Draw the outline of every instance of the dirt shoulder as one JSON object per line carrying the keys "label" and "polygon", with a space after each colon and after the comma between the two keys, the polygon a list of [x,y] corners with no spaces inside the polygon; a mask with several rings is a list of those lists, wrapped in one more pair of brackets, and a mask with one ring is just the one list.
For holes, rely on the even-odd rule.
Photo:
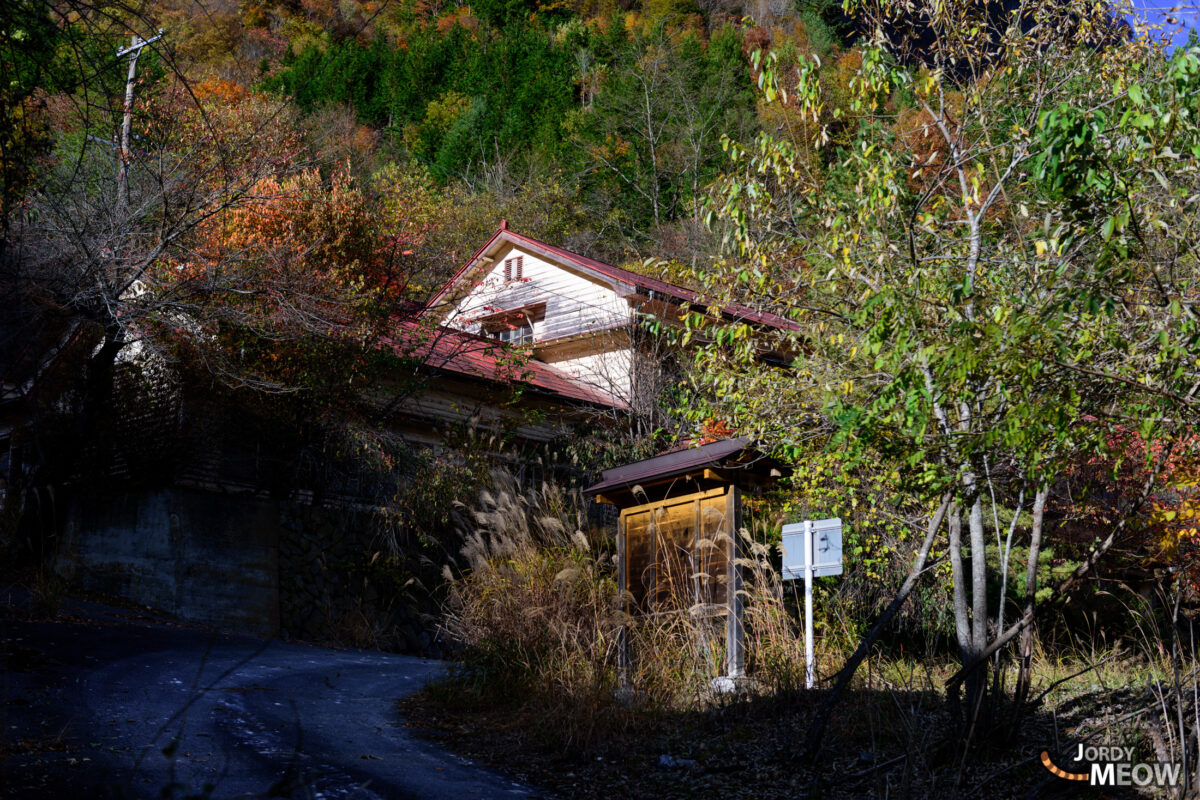
{"label": "dirt shoulder", "polygon": [[804,798],[900,798],[983,797],[989,798],[1142,797],[1131,790],[1082,787],[1049,774],[1039,759],[1044,749],[1067,765],[1075,734],[1102,728],[1105,716],[1127,706],[1128,690],[1076,698],[1057,712],[1033,716],[1016,745],[984,749],[973,765],[960,771],[961,751],[945,701],[936,693],[885,689],[852,693],[832,722],[824,750],[815,764],[804,759],[802,741],[822,694],[802,695],[785,700],[765,698],[731,701],[700,713],[652,715],[630,712],[620,729],[609,733],[551,722],[527,706],[483,707],[445,685],[399,702],[404,717],[422,722],[413,731],[444,746],[563,798],[640,798],[653,799],[709,796],[753,800]]}

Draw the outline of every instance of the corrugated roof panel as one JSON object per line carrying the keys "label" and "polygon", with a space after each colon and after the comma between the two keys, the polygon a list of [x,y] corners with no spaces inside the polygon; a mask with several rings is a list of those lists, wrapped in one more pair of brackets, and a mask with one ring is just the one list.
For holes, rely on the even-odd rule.
{"label": "corrugated roof panel", "polygon": [[719,441],[688,449],[674,451],[645,460],[603,471],[601,482],[585,489],[583,494],[591,496],[615,489],[627,489],[642,483],[680,475],[705,466],[715,465],[742,453],[751,447],[751,441],[743,436]]}

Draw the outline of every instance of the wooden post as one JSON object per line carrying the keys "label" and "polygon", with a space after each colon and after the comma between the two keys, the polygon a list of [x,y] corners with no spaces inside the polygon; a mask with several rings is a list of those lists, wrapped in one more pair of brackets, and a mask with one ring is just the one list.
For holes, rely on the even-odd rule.
{"label": "wooden post", "polygon": [[[627,514],[622,510],[618,518],[617,552],[618,564],[617,577],[621,611],[627,615],[631,615],[632,611],[628,592],[625,519]],[[617,633],[619,690],[629,690],[632,686],[630,671],[632,658],[626,627],[623,623],[618,629]]]}
{"label": "wooden post", "polygon": [[726,519],[730,527],[730,541],[728,547],[727,580],[727,674],[731,679],[744,676],[744,629],[742,619],[742,589],[741,570],[737,563],[739,547],[738,542],[741,526],[741,516],[740,491],[737,486],[731,486],[726,497]]}

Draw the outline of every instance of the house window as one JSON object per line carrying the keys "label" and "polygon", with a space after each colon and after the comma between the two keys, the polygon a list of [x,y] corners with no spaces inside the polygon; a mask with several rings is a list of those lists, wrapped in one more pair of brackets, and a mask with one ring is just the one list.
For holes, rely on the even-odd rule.
{"label": "house window", "polygon": [[515,256],[504,261],[504,277],[506,281],[519,280],[523,280],[523,256]]}
{"label": "house window", "polygon": [[481,329],[483,335],[510,344],[525,344],[533,342],[533,322],[544,314],[544,305],[537,307],[531,307],[502,313],[482,320]]}
{"label": "house window", "polygon": [[493,336],[499,340],[511,344],[524,344],[532,341],[533,337],[532,321],[522,316],[495,330]]}

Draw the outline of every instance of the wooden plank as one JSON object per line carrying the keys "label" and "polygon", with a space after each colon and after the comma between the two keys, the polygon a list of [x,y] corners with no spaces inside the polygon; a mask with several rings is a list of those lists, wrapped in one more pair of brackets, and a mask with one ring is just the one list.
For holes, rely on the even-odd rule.
{"label": "wooden plank", "polygon": [[731,571],[736,527],[730,509],[734,490],[731,486],[713,489],[624,509],[620,514],[619,555],[626,588],[632,596],[631,613],[645,613],[655,611],[678,611],[701,607],[727,609],[730,599]]}
{"label": "wooden plank", "polygon": [[656,603],[662,609],[688,608],[692,603],[690,585],[693,572],[691,547],[695,533],[696,507],[697,500],[692,496],[665,502],[653,511],[656,552],[656,571],[658,580],[655,596]]}
{"label": "wooden plank", "polygon": [[665,503],[690,502],[697,499],[702,500],[711,497],[723,496],[728,492],[730,487],[723,486],[664,500],[660,500],[628,507],[624,513],[635,513],[659,506]]}
{"label": "wooden plank", "polygon": [[733,530],[728,512],[728,494],[707,498],[700,503],[699,522],[697,529],[696,558],[698,573],[704,576],[700,601],[707,604],[726,605],[728,597],[728,577],[729,553]]}
{"label": "wooden plank", "polygon": [[[618,520],[617,551],[618,566],[617,575],[621,610],[627,614],[633,614],[633,609],[629,601],[627,593],[628,585],[628,568],[626,538],[626,517],[622,514]],[[622,624],[618,630],[618,669],[621,688],[627,688],[631,682],[630,672],[632,664],[632,657],[626,627]]]}
{"label": "wooden plank", "polygon": [[651,510],[645,509],[633,513],[623,512],[621,518],[625,534],[625,567],[626,587],[632,596],[633,607],[637,611],[643,611],[648,598],[653,597],[655,584],[654,538],[651,529]]}
{"label": "wooden plank", "polygon": [[625,593],[628,587],[628,581],[627,577],[628,571],[626,536],[627,529],[625,516],[621,515],[618,520],[617,549],[617,575],[619,596],[621,596],[622,610],[629,614],[628,604],[625,599]]}

